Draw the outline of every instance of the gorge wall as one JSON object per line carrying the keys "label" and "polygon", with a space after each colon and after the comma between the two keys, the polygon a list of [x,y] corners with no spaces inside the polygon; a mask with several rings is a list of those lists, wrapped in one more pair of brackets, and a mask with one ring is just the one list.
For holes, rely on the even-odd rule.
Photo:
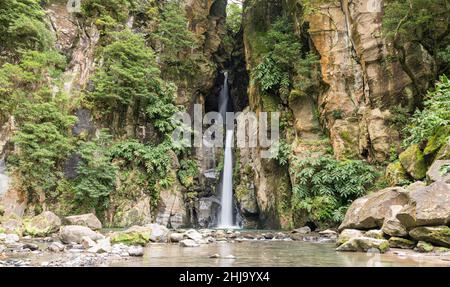
{"label": "gorge wall", "polygon": [[[374,165],[385,166],[392,155],[402,152],[400,128],[393,123],[399,106],[411,113],[421,104],[423,95],[436,78],[436,64],[434,59],[420,43],[407,43],[400,49],[384,37],[382,31],[382,18],[386,0],[355,0],[323,1],[310,7],[307,1],[285,0],[244,0],[242,26],[239,32],[231,33],[226,27],[226,0],[183,0],[179,2],[186,14],[186,26],[197,38],[196,50],[179,52],[179,58],[189,58],[195,53],[201,56],[201,62],[192,74],[170,79],[178,86],[175,102],[193,115],[195,104],[200,104],[204,112],[217,110],[217,99],[223,78],[222,71],[229,70],[231,94],[236,111],[281,112],[282,141],[291,146],[294,156],[283,162],[261,158],[261,148],[235,150],[235,192],[237,208],[243,217],[245,226],[251,228],[288,228],[318,224],[311,221],[306,211],[300,212],[292,208],[293,189],[298,179],[294,176],[296,159],[319,157],[331,149],[334,157],[339,160],[360,159]],[[187,226],[208,227],[215,223],[219,206],[217,186],[221,152],[192,147],[188,156],[179,156],[170,150],[170,177],[174,179],[170,187],[160,188],[157,205],[151,205],[152,198],[140,184],[138,171],[134,170],[115,181],[117,189],[125,190],[126,194],[112,193],[109,197],[109,208],[98,216],[108,225],[120,227],[155,222],[174,227]],[[92,79],[96,69],[104,64],[105,59],[99,56],[106,37],[99,22],[84,15],[68,13],[64,1],[50,1],[45,7],[46,21],[56,40],[56,49],[67,57],[68,65],[64,72],[62,89],[73,99],[93,90]],[[291,75],[294,84],[285,95],[264,91],[255,79],[254,71],[263,60],[267,48],[264,42],[271,27],[281,17],[287,17],[294,25],[294,32],[302,48],[302,56],[313,54],[318,58],[309,68],[308,77],[295,73]],[[138,112],[136,107],[130,105],[122,110],[117,110],[107,119],[101,119],[87,107],[76,106],[72,111],[77,117],[77,122],[70,133],[79,137],[96,137],[102,128],[111,129],[114,139],[135,138],[143,143],[163,141],[153,124]],[[25,191],[17,188],[14,182],[20,181],[19,175],[13,173],[11,188],[2,200],[5,213],[32,215],[41,209],[65,213],[64,194],[52,202],[43,195],[39,200],[31,202]],[[156,29],[151,15],[167,1],[153,1],[145,13],[136,8],[129,8],[121,24],[136,33],[147,33]],[[15,129],[14,118],[0,116],[0,156],[16,150],[12,144],[7,145]],[[74,152],[65,165],[64,172],[67,178],[76,177],[79,156]],[[198,172],[190,176],[188,185],[181,179],[178,172],[185,167],[189,159],[198,165]],[[146,43],[159,55],[165,48],[159,41]],[[309,84],[303,89],[296,86],[307,80]],[[212,153],[217,160],[211,164]]]}

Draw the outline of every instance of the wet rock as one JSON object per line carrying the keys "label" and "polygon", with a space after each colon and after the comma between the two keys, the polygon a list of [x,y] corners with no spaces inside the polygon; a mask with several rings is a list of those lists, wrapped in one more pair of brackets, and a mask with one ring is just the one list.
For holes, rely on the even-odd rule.
{"label": "wet rock", "polygon": [[450,183],[450,173],[448,172],[444,174],[442,171],[442,167],[445,165],[450,165],[450,160],[436,160],[431,166],[427,172],[427,179],[432,182],[442,181],[448,183]]}
{"label": "wet rock", "polygon": [[181,241],[180,240],[179,245],[182,247],[196,247],[201,246],[193,240],[189,239],[186,239]]}
{"label": "wet rock", "polygon": [[391,187],[365,196],[354,201],[349,208],[342,223],[339,227],[339,231],[346,229],[364,229],[381,228],[386,218],[392,218],[393,211],[390,206],[405,206],[408,202],[408,196],[405,189],[398,187]]}
{"label": "wet rock", "polygon": [[423,241],[419,241],[417,245],[415,250],[422,253],[428,253],[433,251],[434,247],[432,244]]}
{"label": "wet rock", "polygon": [[58,231],[61,225],[61,221],[60,218],[50,211],[46,211],[28,221],[26,219],[24,222],[24,233],[36,237],[43,237],[49,235]]}
{"label": "wet rock", "polygon": [[103,227],[100,221],[94,214],[90,213],[89,214],[77,215],[65,217],[65,221],[70,225],[75,225],[84,226],[88,227],[93,230],[99,230]]}
{"label": "wet rock", "polygon": [[65,246],[62,243],[58,242],[53,242],[48,246],[48,250],[52,252],[61,252],[65,250]]}
{"label": "wet rock", "polygon": [[203,237],[200,233],[193,229],[191,229],[185,232],[185,236],[192,240],[197,241],[201,240]]}
{"label": "wet rock", "polygon": [[363,232],[360,231],[355,229],[344,229],[340,234],[337,241],[337,246],[339,246],[354,238],[363,237]]}
{"label": "wet rock", "polygon": [[84,236],[81,240],[81,244],[84,249],[88,249],[94,247],[96,244],[96,242],[89,237],[88,236]]}
{"label": "wet rock", "polygon": [[311,232],[311,228],[307,226],[306,226],[296,229],[293,230],[292,233],[307,234]]}
{"label": "wet rock", "polygon": [[381,239],[377,239],[366,237],[356,237],[358,238],[353,238],[343,244],[336,249],[338,251],[345,251],[362,252],[366,252],[370,250],[375,249],[379,251],[381,253],[385,253],[389,248],[389,244],[387,240]]}
{"label": "wet rock", "polygon": [[39,250],[39,246],[35,244],[31,243],[26,243],[21,247],[24,249],[28,249],[32,251],[34,251]]}
{"label": "wet rock", "polygon": [[220,258],[220,255],[218,254],[212,254],[214,255],[210,255],[209,258]]}
{"label": "wet rock", "polygon": [[236,256],[232,255],[228,255],[222,258],[226,259],[236,259]]}
{"label": "wet rock", "polygon": [[418,242],[407,239],[398,237],[392,237],[388,240],[389,242],[389,246],[392,248],[410,249],[414,249],[417,243]]}
{"label": "wet rock", "polygon": [[180,233],[171,233],[169,237],[170,238],[170,242],[174,242],[176,243],[184,239],[184,234]]}
{"label": "wet rock", "polygon": [[97,243],[92,247],[88,249],[88,252],[93,253],[110,253],[112,249],[111,247],[111,243],[110,238],[105,238],[97,241]]}
{"label": "wet rock", "polygon": [[438,226],[434,227],[418,227],[410,231],[409,234],[413,239],[427,242],[432,243],[439,246],[446,247],[450,247],[450,228],[447,226]]}
{"label": "wet rock", "polygon": [[425,160],[422,152],[417,144],[413,144],[409,148],[399,155],[399,160],[405,169],[413,178],[418,180],[422,179],[426,176],[427,168]]}
{"label": "wet rock", "polygon": [[400,223],[408,229],[419,226],[449,225],[450,221],[450,185],[443,182],[436,182],[427,187],[420,187],[415,190],[413,190],[408,193],[409,203],[405,206],[402,209],[396,216]]}
{"label": "wet rock", "polygon": [[266,233],[262,234],[263,238],[268,240],[272,240],[274,238],[274,234],[272,233]]}
{"label": "wet rock", "polygon": [[62,242],[67,243],[81,243],[83,237],[89,237],[90,239],[95,241],[104,238],[104,236],[99,233],[96,232],[85,226],[71,225],[67,225],[69,226],[62,226],[60,230],[60,238]]}
{"label": "wet rock", "polygon": [[144,248],[140,246],[131,246],[128,248],[128,252],[130,256],[136,257],[140,257],[144,256]]}
{"label": "wet rock", "polygon": [[366,237],[368,237],[376,239],[384,239],[384,234],[382,230],[371,230],[367,231],[364,235]]}

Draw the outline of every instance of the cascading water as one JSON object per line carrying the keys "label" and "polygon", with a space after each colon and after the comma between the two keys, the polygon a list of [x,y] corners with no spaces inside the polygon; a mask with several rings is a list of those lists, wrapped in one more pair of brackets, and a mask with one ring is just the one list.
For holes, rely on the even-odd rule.
{"label": "cascading water", "polygon": [[5,163],[4,156],[3,156],[1,157],[0,158],[0,197],[8,191],[10,179],[5,173],[6,168]]}
{"label": "cascading water", "polygon": [[[222,179],[221,186],[222,190],[221,201],[221,211],[219,221],[219,228],[236,228],[233,220],[233,156],[232,152],[233,138],[234,131],[232,126],[230,129],[226,128],[226,135],[224,157],[224,166]],[[224,82],[223,87],[220,94],[220,112],[225,122],[225,120],[229,105],[229,103],[228,73],[224,72]]]}

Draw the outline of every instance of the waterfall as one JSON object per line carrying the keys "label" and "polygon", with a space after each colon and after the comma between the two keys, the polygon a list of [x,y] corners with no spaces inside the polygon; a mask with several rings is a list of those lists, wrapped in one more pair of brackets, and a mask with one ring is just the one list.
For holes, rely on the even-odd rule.
{"label": "waterfall", "polygon": [[6,167],[5,164],[4,156],[0,157],[0,197],[6,193],[9,187],[10,178],[5,174]]}
{"label": "waterfall", "polygon": [[[233,154],[232,150],[233,142],[233,136],[234,132],[233,128],[229,128],[231,129],[226,129],[226,135],[224,155],[224,166],[221,186],[222,190],[221,201],[221,213],[219,219],[219,228],[234,228],[235,226],[233,220]],[[220,94],[220,105],[219,110],[225,122],[226,120],[226,113],[229,109],[229,97],[228,78],[228,74],[226,71],[224,74],[224,82],[223,87]]]}

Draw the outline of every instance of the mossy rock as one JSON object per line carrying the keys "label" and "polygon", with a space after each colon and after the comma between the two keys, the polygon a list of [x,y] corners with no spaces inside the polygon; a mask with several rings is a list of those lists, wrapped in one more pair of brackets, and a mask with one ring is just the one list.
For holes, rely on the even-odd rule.
{"label": "mossy rock", "polygon": [[416,250],[419,252],[424,253],[428,253],[433,251],[434,250],[434,246],[431,244],[424,241],[419,241],[416,247]]}
{"label": "mossy rock", "polygon": [[5,233],[5,228],[4,230],[1,226],[0,229],[0,234],[3,233]]}
{"label": "mossy rock", "polygon": [[398,237],[391,237],[389,240],[389,244],[391,248],[411,249],[412,249],[416,246],[417,242],[412,240],[407,239]]}
{"label": "mossy rock", "polygon": [[152,230],[153,229],[144,227],[135,226],[125,231],[113,233],[111,236],[111,242],[114,243],[122,243],[128,245],[138,245],[145,246],[148,242],[149,244],[152,233]]}
{"label": "mossy rock", "polygon": [[401,186],[408,183],[409,182],[409,178],[407,172],[399,161],[395,161],[397,162],[392,163],[387,166],[385,176],[387,181],[390,186]]}
{"label": "mossy rock", "polygon": [[427,169],[427,166],[422,152],[417,144],[415,144],[410,146],[407,150],[400,154],[399,159],[401,164],[404,168],[414,179],[419,180],[425,178]]}
{"label": "mossy rock", "polygon": [[438,152],[435,159],[438,160],[450,160],[450,139],[449,139],[446,144],[443,145]]}
{"label": "mossy rock", "polygon": [[413,239],[429,242],[436,245],[444,247],[450,248],[450,228],[447,226],[436,226],[432,227],[419,227],[415,228],[408,233]]}
{"label": "mossy rock", "polygon": [[441,149],[448,141],[450,137],[450,126],[447,126],[439,128],[435,135],[429,138],[427,145],[424,150],[424,152],[423,152],[425,156],[433,154]]}

